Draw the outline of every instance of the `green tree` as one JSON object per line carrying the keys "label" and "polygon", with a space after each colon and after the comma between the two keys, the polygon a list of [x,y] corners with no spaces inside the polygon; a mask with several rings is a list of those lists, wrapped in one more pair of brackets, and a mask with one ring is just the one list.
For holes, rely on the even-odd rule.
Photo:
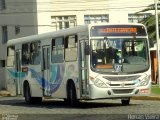
{"label": "green tree", "polygon": [[[151,15],[151,16],[141,21],[141,23],[143,23],[147,28],[148,33],[150,40],[156,41],[156,28],[155,19],[155,15]],[[160,19],[160,15],[158,18]],[[160,20],[159,19],[159,21],[160,21]]]}
{"label": "green tree", "polygon": [[[139,22],[142,23],[147,27],[147,29],[148,33],[150,41],[151,40],[153,40],[153,42],[156,42],[156,26],[155,15],[152,15],[146,18]],[[143,12],[151,10],[155,10],[154,4],[149,5],[146,9],[145,9],[139,12]],[[159,25],[160,27],[160,15],[158,15]],[[160,32],[160,28],[159,26],[159,30]],[[159,3],[158,6],[160,5]],[[158,8],[159,10],[159,7]]]}

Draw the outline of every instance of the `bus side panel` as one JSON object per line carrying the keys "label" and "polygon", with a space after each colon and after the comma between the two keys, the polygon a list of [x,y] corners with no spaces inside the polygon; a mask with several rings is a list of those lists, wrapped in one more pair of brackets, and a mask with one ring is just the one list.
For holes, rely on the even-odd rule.
{"label": "bus side panel", "polygon": [[6,88],[6,73],[5,75],[6,68],[4,67],[0,67],[0,72],[1,78],[0,82],[1,80],[0,89],[2,89],[2,90]]}
{"label": "bus side panel", "polygon": [[[31,96],[34,97],[41,97],[42,95],[42,87],[40,82],[36,82],[39,80],[32,77],[33,75],[34,74],[30,72],[32,71],[28,71],[28,73],[22,72],[21,73],[20,81],[21,85],[19,86],[20,88],[20,90],[22,94],[24,93],[23,89],[23,85],[24,81],[28,81],[28,82],[30,86],[31,92]],[[5,74],[7,83],[7,89],[10,93],[12,96],[16,96],[16,87],[18,87],[16,83],[17,75],[17,74],[13,68],[6,68]]]}
{"label": "bus side panel", "polygon": [[31,94],[32,97],[43,97],[43,93],[42,88],[39,84],[30,84]]}
{"label": "bus side panel", "polygon": [[51,78],[51,83],[52,87],[53,85],[55,86],[51,88],[52,96],[52,97],[59,98],[67,98],[67,81],[69,80],[73,80],[77,89],[78,89],[79,85],[78,87],[78,68],[77,61],[73,61],[75,62],[66,62],[64,66],[63,62],[62,64],[54,64],[52,65]]}
{"label": "bus side panel", "polygon": [[5,73],[6,85],[7,89],[10,93],[12,96],[16,96],[16,83],[14,75],[15,77],[15,73],[11,72],[15,70],[12,68],[7,68],[6,66]]}
{"label": "bus side panel", "polygon": [[[41,66],[40,65],[36,65],[38,66],[28,67],[28,72],[26,74],[28,75],[24,78],[23,79],[22,90],[24,90],[23,85],[26,80],[29,84],[31,92],[31,96],[34,97],[42,97],[43,95],[43,90],[42,92],[43,86],[42,87],[43,79],[43,78],[41,74],[41,68],[40,70]],[[24,94],[24,91],[23,92]]]}

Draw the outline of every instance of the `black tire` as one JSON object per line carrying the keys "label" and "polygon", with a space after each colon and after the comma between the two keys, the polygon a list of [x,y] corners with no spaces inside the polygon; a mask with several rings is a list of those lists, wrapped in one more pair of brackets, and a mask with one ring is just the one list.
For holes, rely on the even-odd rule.
{"label": "black tire", "polygon": [[31,97],[31,93],[30,88],[28,83],[26,83],[24,89],[24,95],[26,103],[30,104],[37,103],[41,103],[42,101],[42,97]]}
{"label": "black tire", "polygon": [[30,103],[29,104],[33,102],[33,98],[31,96],[30,88],[28,83],[25,83],[24,88],[24,95],[26,103]]}
{"label": "black tire", "polygon": [[42,97],[33,97],[33,98],[34,103],[33,101],[34,104],[38,104],[42,103]]}
{"label": "black tire", "polygon": [[130,103],[130,98],[126,98],[128,99],[121,99],[121,102],[123,106],[129,105]]}
{"label": "black tire", "polygon": [[67,95],[67,100],[66,100],[69,104],[71,107],[76,107],[78,105],[78,101],[77,98],[75,86],[73,82],[68,83],[71,85],[68,86]]}

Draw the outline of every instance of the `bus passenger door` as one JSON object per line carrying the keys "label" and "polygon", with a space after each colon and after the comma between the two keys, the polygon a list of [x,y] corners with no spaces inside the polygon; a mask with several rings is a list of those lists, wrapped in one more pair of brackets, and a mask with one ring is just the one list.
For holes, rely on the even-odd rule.
{"label": "bus passenger door", "polygon": [[80,43],[80,48],[79,46],[80,50],[79,49],[80,53],[79,51],[80,57],[80,75],[79,73],[80,78],[80,82],[81,92],[81,96],[87,96],[89,94],[88,91],[88,55],[85,55],[85,46],[88,45],[88,40],[81,40]]}
{"label": "bus passenger door", "polygon": [[42,59],[43,57],[42,64],[42,75],[44,79],[43,78],[42,84],[43,88],[43,92],[44,96],[50,96],[51,95],[50,92],[50,46],[43,46],[42,49]]}
{"label": "bus passenger door", "polygon": [[21,50],[17,50],[16,52],[15,50],[15,74],[16,78],[15,76],[16,90],[16,95],[20,95],[21,93],[21,81],[22,83],[21,78]]}

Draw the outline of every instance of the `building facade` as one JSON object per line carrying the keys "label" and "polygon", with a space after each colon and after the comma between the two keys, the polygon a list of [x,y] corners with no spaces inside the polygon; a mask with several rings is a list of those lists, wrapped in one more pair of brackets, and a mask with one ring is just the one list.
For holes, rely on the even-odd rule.
{"label": "building facade", "polygon": [[0,67],[5,67],[6,51],[6,42],[10,39],[12,39],[31,35],[36,34],[63,29],[70,27],[87,24],[94,23],[118,23],[137,22],[150,15],[150,13],[143,13],[136,15],[134,13],[146,8],[149,4],[153,4],[154,0],[135,0],[133,1],[127,0],[75,0],[22,0],[1,0],[0,3],[0,49],[1,47],[0,54]]}
{"label": "building facade", "polygon": [[0,48],[2,49],[0,52],[0,66],[4,66],[4,61],[6,57],[6,43],[8,39],[12,39],[31,35],[36,34],[63,29],[70,27],[87,24],[94,23],[116,23],[137,22],[142,19],[150,15],[150,13],[142,13],[138,15],[135,15],[135,12],[139,11],[146,8],[149,4],[153,4],[153,0],[140,0],[142,1],[136,0],[132,1],[126,0],[98,0],[100,1],[95,0],[89,1],[91,0],[79,0],[75,1],[71,0],[18,0],[1,0],[0,5]]}
{"label": "building facade", "polygon": [[[134,14],[137,12],[146,8],[149,4],[153,4],[154,0],[136,0],[132,1],[128,0],[76,0],[0,0],[0,57],[0,71],[1,75],[4,75],[5,60],[6,60],[7,50],[6,44],[8,40],[31,35],[43,33],[51,31],[54,31],[67,28],[86,24],[95,23],[117,23],[138,22],[151,14],[147,13]],[[5,87],[5,81],[0,80],[1,84],[0,88]]]}

